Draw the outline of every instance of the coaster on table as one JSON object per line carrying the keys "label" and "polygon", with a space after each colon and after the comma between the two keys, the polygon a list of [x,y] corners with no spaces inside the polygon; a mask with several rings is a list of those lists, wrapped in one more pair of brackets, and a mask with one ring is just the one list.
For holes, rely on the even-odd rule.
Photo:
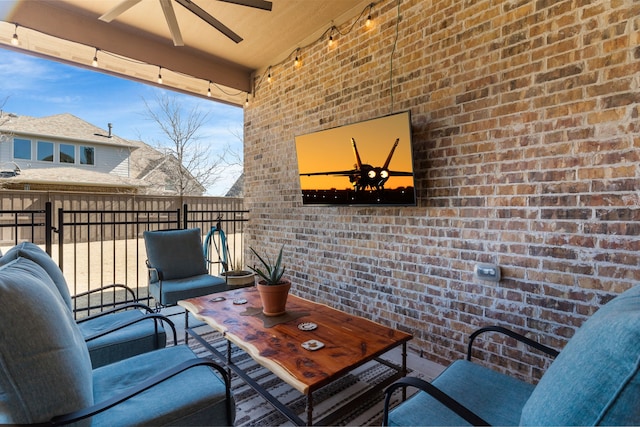
{"label": "coaster on table", "polygon": [[308,349],[306,350],[314,351],[320,349],[324,347],[324,343],[321,342],[317,340],[310,340],[301,344],[303,348]]}
{"label": "coaster on table", "polygon": [[302,330],[303,331],[311,331],[316,329],[317,328],[317,324],[310,322],[306,322],[298,324],[298,329]]}

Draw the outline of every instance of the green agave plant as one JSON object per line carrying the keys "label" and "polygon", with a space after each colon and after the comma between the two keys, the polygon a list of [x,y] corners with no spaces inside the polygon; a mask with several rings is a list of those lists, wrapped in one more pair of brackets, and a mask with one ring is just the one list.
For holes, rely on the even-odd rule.
{"label": "green agave plant", "polygon": [[282,261],[284,245],[280,249],[276,262],[273,264],[269,258],[264,258],[257,253],[253,248],[250,248],[262,264],[262,268],[247,266],[269,285],[276,285],[280,284],[285,271],[285,267],[281,265]]}

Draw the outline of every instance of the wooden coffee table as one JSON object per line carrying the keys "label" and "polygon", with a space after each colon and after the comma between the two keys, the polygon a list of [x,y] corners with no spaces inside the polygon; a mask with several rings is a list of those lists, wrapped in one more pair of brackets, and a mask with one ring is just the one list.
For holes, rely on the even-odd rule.
{"label": "wooden coffee table", "polygon": [[[393,368],[397,373],[376,386],[370,393],[380,390],[398,378],[406,375],[406,343],[411,339],[411,335],[347,313],[289,294],[286,314],[280,318],[266,318],[260,312],[261,305],[259,295],[255,286],[181,301],[179,304],[195,317],[223,334],[228,343],[226,357],[208,343],[186,324],[186,331],[241,377],[292,422],[302,426],[306,422],[271,395],[231,360],[231,343],[245,351],[258,363],[267,369],[307,397],[307,425],[311,425],[313,420],[313,392],[369,361],[375,360]],[[402,361],[400,366],[378,357],[402,344]],[[333,414],[319,420],[319,424],[330,423],[338,414]],[[308,328],[317,327],[311,331],[299,326],[303,322]],[[324,345],[320,348],[314,345],[316,341]],[[278,323],[272,326],[268,323]]]}

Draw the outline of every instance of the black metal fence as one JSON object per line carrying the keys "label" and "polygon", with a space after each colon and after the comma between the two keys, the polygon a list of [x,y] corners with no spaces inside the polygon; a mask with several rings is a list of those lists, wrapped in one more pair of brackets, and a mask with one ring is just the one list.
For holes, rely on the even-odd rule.
{"label": "black metal fence", "polygon": [[226,241],[221,241],[221,233],[212,233],[214,240],[213,245],[217,250],[209,252],[210,274],[220,274],[222,267],[223,250],[229,250],[225,258],[243,264],[245,224],[249,221],[248,211],[233,209],[201,210],[197,209],[191,210],[188,204],[183,204],[182,209],[168,210],[94,210],[88,209],[76,210],[60,208],[55,212],[57,220],[54,228],[54,213],[51,202],[45,202],[45,209],[23,210],[0,210],[0,227],[4,229],[4,248],[28,240],[42,246],[58,264],[62,270],[72,295],[114,283],[126,285],[135,290],[137,297],[142,300],[149,300],[147,285],[146,252],[142,235],[144,231],[152,230],[188,228],[200,228],[204,240],[212,229],[222,229]]}

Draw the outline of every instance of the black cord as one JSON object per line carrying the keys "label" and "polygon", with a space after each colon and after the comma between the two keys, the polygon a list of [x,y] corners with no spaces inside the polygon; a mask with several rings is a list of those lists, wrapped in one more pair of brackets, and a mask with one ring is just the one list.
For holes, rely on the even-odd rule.
{"label": "black cord", "polygon": [[399,35],[399,23],[401,18],[400,11],[400,1],[402,0],[397,0],[397,7],[396,32],[390,59],[390,74],[389,78],[390,88],[390,105],[391,103],[390,113],[394,113],[394,104],[393,81],[393,59],[396,48]]}

